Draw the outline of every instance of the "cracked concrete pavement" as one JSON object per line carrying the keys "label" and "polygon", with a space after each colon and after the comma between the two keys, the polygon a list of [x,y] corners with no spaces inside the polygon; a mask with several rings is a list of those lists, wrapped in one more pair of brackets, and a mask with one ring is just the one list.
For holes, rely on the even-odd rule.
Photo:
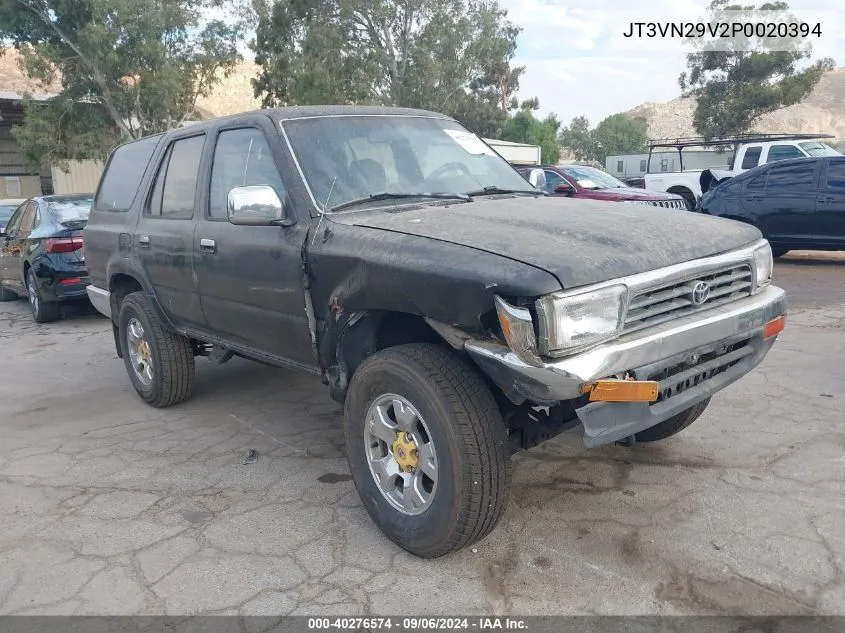
{"label": "cracked concrete pavement", "polygon": [[[24,301],[0,304],[0,614],[610,614],[845,614],[845,271],[845,256],[798,253],[776,263],[776,280],[791,293],[788,328],[761,368],[717,396],[702,418],[677,437],[652,445],[584,450],[576,439],[565,435],[516,457],[511,502],[499,527],[486,540],[455,555],[430,562],[412,557],[385,539],[363,511],[349,476],[343,449],[340,406],[331,401],[319,380],[237,359],[219,367],[199,358],[194,399],[166,411],[149,408],[137,398],[114,351],[108,322],[88,309],[71,309],[64,320],[50,325],[34,325]],[[244,457],[250,447],[258,451],[258,462],[245,466]]]}

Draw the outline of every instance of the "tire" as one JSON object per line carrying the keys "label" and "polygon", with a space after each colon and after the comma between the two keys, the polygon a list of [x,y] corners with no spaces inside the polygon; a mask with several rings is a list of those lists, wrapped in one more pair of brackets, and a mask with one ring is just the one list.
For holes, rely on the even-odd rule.
{"label": "tire", "polygon": [[59,303],[45,301],[38,287],[36,275],[34,271],[30,269],[27,274],[27,290],[28,298],[34,321],[37,323],[47,323],[57,321],[61,316],[61,308]]}
{"label": "tire", "polygon": [[[182,402],[191,396],[194,382],[195,360],[190,340],[177,334],[161,321],[143,292],[137,291],[126,296],[120,306],[118,325],[119,339],[126,369],[135,389],[143,400],[153,407],[160,408],[171,406]],[[143,367],[149,368],[149,375],[140,370],[136,371],[135,359],[139,358],[139,347],[143,348]],[[141,337],[135,336],[135,342],[130,342],[130,332],[137,333],[139,324]]]}
{"label": "tire", "polygon": [[[506,507],[511,475],[511,463],[506,428],[492,394],[475,369],[449,350],[437,344],[409,344],[386,349],[366,359],[353,375],[345,403],[344,420],[350,471],[364,506],[374,521],[387,537],[404,549],[420,557],[435,558],[458,550],[483,538],[493,530]],[[368,423],[368,412],[383,398],[392,399],[394,394],[406,400],[420,416],[424,429],[417,425],[412,436],[420,441],[420,456],[427,446],[436,457],[436,484],[429,483],[429,501],[413,514],[397,509],[378,485],[370,465],[372,452],[379,450],[364,434],[374,427]],[[421,464],[411,476],[425,478],[425,468]],[[387,410],[389,420],[397,420],[396,406]],[[387,450],[387,443],[376,440],[377,445]],[[384,459],[397,459],[392,450]],[[409,437],[400,431],[395,437]]]}
{"label": "tire", "polygon": [[0,286],[0,302],[4,302],[15,301],[20,299],[19,295],[7,289]]}
{"label": "tire", "polygon": [[781,247],[776,247],[772,246],[772,254],[773,258],[778,258],[782,257],[788,253],[789,249]]}
{"label": "tire", "polygon": [[710,401],[709,397],[702,401],[666,420],[656,425],[634,435],[636,442],[646,443],[662,440],[672,436],[680,432],[697,420],[707,407]]}

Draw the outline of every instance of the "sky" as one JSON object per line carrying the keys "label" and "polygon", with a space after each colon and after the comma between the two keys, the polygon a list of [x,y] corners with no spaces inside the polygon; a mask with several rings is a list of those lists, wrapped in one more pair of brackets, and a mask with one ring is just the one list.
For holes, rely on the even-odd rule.
{"label": "sky", "polygon": [[[527,68],[520,82],[519,98],[539,97],[541,116],[554,111],[565,124],[575,116],[586,115],[593,126],[608,115],[628,110],[646,101],[668,101],[680,95],[678,76],[685,68],[685,52],[689,50],[678,38],[624,38],[621,33],[629,32],[629,22],[701,22],[710,0],[499,0],[500,5],[508,10],[508,19],[522,28],[514,63]],[[813,37],[813,58],[832,57],[838,66],[845,66],[845,0],[789,0],[790,11],[801,21],[821,25],[821,37]]]}

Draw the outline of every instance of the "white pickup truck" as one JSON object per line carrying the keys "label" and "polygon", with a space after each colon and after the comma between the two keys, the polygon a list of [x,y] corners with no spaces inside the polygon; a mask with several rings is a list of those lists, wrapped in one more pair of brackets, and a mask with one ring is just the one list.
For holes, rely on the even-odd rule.
{"label": "white pickup truck", "polygon": [[[694,208],[702,194],[702,176],[704,172],[714,171],[720,180],[763,164],[785,159],[815,156],[841,155],[838,151],[818,140],[834,138],[828,135],[788,134],[769,134],[753,135],[749,134],[726,138],[707,139],[703,137],[653,140],[648,142],[649,152],[648,170],[644,177],[644,188],[651,191],[673,193],[684,197],[690,209]],[[712,170],[683,170],[683,150],[690,147],[712,147],[734,150],[725,156],[724,168],[720,171],[715,164]],[[671,148],[678,150],[681,172],[652,172],[651,157],[654,150]],[[714,159],[721,155],[714,151]]]}

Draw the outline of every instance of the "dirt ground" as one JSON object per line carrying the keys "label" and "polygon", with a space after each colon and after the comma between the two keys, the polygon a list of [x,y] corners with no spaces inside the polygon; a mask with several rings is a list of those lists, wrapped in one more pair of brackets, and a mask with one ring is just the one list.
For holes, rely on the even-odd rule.
{"label": "dirt ground", "polygon": [[[137,398],[114,351],[108,322],[87,308],[70,309],[64,320],[50,325],[34,325],[24,301],[0,304],[0,613],[5,614],[645,614],[845,614],[845,256],[798,253],[776,262],[775,281],[789,291],[790,313],[786,332],[760,368],[715,397],[707,413],[681,435],[656,445],[585,450],[577,439],[566,435],[516,457],[511,504],[495,533],[471,549],[432,562],[411,557],[385,539],[363,511],[350,479],[343,449],[340,411],[318,380],[236,359],[219,367],[199,358],[195,394],[187,404],[165,410],[150,409]],[[243,464],[248,449],[258,450],[257,463]]]}

